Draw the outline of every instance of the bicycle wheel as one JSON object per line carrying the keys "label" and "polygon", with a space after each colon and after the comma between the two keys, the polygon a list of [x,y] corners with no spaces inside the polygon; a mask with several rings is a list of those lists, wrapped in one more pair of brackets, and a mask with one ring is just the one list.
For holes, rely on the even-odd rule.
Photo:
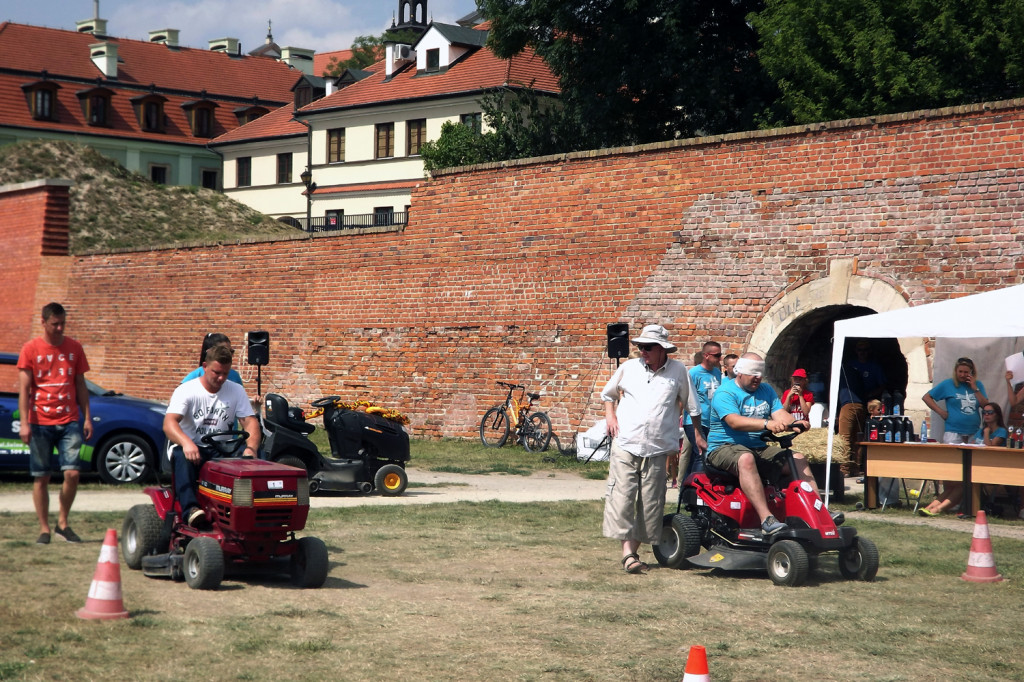
{"label": "bicycle wheel", "polygon": [[489,409],[485,414],[480,425],[480,437],[484,446],[491,447],[500,447],[504,445],[508,438],[509,434],[509,419],[503,408],[498,405]]}
{"label": "bicycle wheel", "polygon": [[536,412],[531,414],[524,425],[523,445],[529,452],[541,452],[547,449],[552,433],[551,423],[549,417],[544,413]]}

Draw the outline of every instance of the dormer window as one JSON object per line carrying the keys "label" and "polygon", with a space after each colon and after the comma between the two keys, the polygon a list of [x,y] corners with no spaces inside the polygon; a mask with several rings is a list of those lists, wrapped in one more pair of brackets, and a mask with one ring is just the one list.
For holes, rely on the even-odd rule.
{"label": "dormer window", "polygon": [[192,136],[199,137],[209,138],[214,136],[214,109],[218,106],[215,102],[204,99],[203,100],[186,102],[181,105],[186,114],[191,130]]}
{"label": "dormer window", "polygon": [[56,97],[57,91],[60,87],[57,83],[45,80],[21,86],[26,95],[28,105],[33,119],[44,121],[56,121]]}
{"label": "dormer window", "polygon": [[436,72],[440,70],[440,50],[437,48],[426,50],[426,72]]}
{"label": "dormer window", "polygon": [[114,93],[109,89],[101,87],[95,87],[90,89],[77,92],[76,95],[79,99],[87,126],[109,126],[111,99]]}
{"label": "dormer window", "polygon": [[312,102],[313,100],[313,88],[306,83],[295,88],[294,103],[295,108],[298,109]]}
{"label": "dormer window", "polygon": [[236,108],[233,112],[238,120],[240,126],[253,121],[270,112],[267,108],[257,105],[251,105],[249,106]]}
{"label": "dormer window", "polygon": [[165,127],[164,118],[164,105],[167,99],[161,95],[153,94],[148,94],[132,98],[131,101],[140,126],[144,132],[164,132]]}

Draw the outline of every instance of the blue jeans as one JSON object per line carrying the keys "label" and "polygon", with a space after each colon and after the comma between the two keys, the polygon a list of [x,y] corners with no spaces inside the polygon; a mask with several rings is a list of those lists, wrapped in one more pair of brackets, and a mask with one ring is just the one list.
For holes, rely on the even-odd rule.
{"label": "blue jeans", "polygon": [[52,473],[51,459],[54,448],[58,450],[61,471],[74,470],[81,470],[80,451],[84,440],[80,422],[74,421],[60,425],[43,425],[31,424],[30,449],[30,474],[36,478],[48,476]]}
{"label": "blue jeans", "polygon": [[197,481],[199,469],[203,463],[217,456],[216,451],[200,448],[200,464],[194,464],[186,458],[181,447],[176,445],[172,448],[171,456],[174,479],[175,495],[184,514],[191,508],[198,506],[197,495]]}

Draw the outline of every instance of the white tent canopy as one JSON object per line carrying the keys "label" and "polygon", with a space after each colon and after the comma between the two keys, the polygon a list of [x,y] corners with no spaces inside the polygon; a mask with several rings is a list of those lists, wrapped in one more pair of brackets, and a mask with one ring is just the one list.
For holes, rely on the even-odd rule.
{"label": "white tent canopy", "polygon": [[[846,337],[867,338],[1005,339],[1009,337],[1024,337],[1024,284],[1012,287],[913,307],[838,321],[834,325],[831,373],[829,392],[829,424],[835,424],[838,405],[839,381]],[[834,430],[830,427],[828,438],[828,463],[831,464]],[[997,368],[1000,383],[1005,370],[1000,363]],[[999,360],[1020,348],[1012,348],[1009,352],[1001,353]],[[1015,382],[1024,378],[1015,377]]]}

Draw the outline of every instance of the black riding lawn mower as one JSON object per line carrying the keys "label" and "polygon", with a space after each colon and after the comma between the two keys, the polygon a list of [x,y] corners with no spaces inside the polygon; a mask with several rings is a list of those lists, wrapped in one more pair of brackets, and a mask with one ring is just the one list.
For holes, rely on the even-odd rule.
{"label": "black riding lawn mower", "polygon": [[330,447],[330,454],[322,454],[308,437],[317,429],[315,425],[306,421],[306,416],[299,407],[290,407],[287,400],[279,394],[269,393],[265,396],[265,427],[269,433],[263,444],[263,458],[279,463],[304,469],[308,474],[310,492],[325,491],[355,491],[369,493],[375,490],[386,496],[400,496],[407,488],[408,480],[405,467],[410,458],[409,437],[400,420],[388,410],[360,404],[359,408],[342,402],[339,396],[329,396],[313,402],[312,406],[322,413]]}

